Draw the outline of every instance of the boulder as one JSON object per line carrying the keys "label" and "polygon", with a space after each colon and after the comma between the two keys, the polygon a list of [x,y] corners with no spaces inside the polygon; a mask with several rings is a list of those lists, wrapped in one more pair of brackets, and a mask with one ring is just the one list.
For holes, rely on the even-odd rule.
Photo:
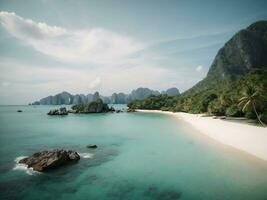
{"label": "boulder", "polygon": [[97,148],[97,145],[95,144],[90,144],[85,147],[89,148]]}
{"label": "boulder", "polygon": [[74,161],[78,161],[80,158],[79,154],[77,152],[70,150],[53,150],[49,151],[44,151],[35,153],[31,156],[24,158],[19,161],[19,163],[24,164],[26,164],[28,168],[33,168],[33,170],[41,172],[44,171],[51,169],[57,168],[59,167],[67,164]]}

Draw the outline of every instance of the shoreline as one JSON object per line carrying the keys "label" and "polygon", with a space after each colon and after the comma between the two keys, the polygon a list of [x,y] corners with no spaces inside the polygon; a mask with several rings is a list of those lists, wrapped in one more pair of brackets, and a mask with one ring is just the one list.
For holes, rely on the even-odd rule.
{"label": "shoreline", "polygon": [[243,124],[235,122],[227,121],[219,119],[214,119],[211,117],[202,117],[202,114],[194,114],[179,112],[175,113],[167,111],[151,110],[138,110],[136,111],[140,112],[159,113],[171,115],[193,126],[196,130],[209,137],[223,144],[242,151],[245,152],[262,160],[267,161],[267,128],[249,125],[250,124]]}

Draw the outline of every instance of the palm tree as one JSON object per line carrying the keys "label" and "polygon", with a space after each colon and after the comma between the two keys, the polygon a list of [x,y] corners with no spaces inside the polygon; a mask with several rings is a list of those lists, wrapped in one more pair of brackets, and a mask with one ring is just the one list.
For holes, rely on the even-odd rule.
{"label": "palm tree", "polygon": [[253,110],[255,113],[259,122],[264,126],[266,126],[261,120],[259,115],[256,109],[256,105],[258,104],[262,97],[259,91],[254,87],[250,85],[249,85],[244,92],[243,95],[244,96],[239,99],[239,105],[242,106],[242,111],[244,112],[246,110],[253,109]]}

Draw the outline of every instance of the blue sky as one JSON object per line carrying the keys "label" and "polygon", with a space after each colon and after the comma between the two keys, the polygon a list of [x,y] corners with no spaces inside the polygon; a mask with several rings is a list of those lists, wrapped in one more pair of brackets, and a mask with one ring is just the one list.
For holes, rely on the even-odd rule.
{"label": "blue sky", "polygon": [[109,95],[115,92],[128,92],[140,86],[159,90],[163,90],[170,87],[176,87],[183,91],[191,87],[205,76],[217,52],[230,37],[239,30],[258,20],[267,20],[267,1],[256,0],[216,1],[207,0],[199,1],[193,0],[181,1],[161,0],[103,1],[55,0],[29,1],[0,0],[0,96],[0,104],[24,104],[61,91],[68,91],[72,93],[91,93],[97,90],[104,95]]}

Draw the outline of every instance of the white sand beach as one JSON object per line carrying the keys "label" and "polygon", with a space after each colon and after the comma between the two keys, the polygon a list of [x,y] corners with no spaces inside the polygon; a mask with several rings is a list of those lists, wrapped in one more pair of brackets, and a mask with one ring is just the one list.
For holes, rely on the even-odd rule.
{"label": "white sand beach", "polygon": [[163,111],[151,110],[136,110],[142,112],[147,112],[162,113],[172,115],[190,124],[197,130],[215,140],[223,144],[228,145],[237,149],[241,150],[257,157],[263,160],[267,161],[267,128],[255,126],[247,124],[243,124],[219,119],[215,119],[211,117],[204,117],[200,114],[192,114],[179,112],[177,113]]}

